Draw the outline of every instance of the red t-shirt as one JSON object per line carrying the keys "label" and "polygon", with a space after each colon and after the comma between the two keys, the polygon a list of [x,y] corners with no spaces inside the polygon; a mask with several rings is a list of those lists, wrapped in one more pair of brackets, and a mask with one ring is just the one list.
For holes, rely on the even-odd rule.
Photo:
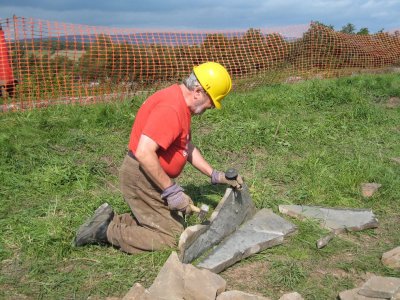
{"label": "red t-shirt", "polygon": [[191,113],[186,103],[179,85],[176,84],[157,92],[151,96],[143,103],[138,112],[133,125],[130,137],[128,148],[135,154],[141,134],[143,134],[149,137],[157,143],[160,147],[157,152],[160,164],[163,169],[170,177],[175,178],[180,174],[187,160],[188,150],[188,143],[190,139]]}

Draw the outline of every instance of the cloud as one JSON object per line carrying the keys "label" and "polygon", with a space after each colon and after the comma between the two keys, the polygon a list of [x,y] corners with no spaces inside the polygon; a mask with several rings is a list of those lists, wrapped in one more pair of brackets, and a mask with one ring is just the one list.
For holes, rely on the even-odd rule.
{"label": "cloud", "polygon": [[95,26],[107,26],[128,28],[205,29],[225,30],[230,29],[266,28],[299,24],[307,24],[312,21],[319,21],[327,25],[333,25],[337,31],[348,23],[354,24],[356,28],[367,27],[372,33],[380,29],[400,28],[400,22],[398,16],[400,9],[400,0],[305,0],[301,1],[293,0],[249,0],[245,1],[239,0],[198,0],[194,2],[179,0],[166,1],[162,0],[130,1],[126,0],[84,0],[55,1],[51,0],[3,0],[0,18],[6,18],[15,15],[23,17],[62,22]]}

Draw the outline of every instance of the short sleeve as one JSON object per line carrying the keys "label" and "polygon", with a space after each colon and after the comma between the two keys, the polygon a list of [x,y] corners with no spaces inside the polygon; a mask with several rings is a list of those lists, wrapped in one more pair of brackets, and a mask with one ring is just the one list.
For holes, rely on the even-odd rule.
{"label": "short sleeve", "polygon": [[151,112],[143,129],[142,133],[154,140],[159,146],[165,150],[173,143],[176,138],[180,136],[181,127],[177,112],[171,107],[162,105],[154,108]]}

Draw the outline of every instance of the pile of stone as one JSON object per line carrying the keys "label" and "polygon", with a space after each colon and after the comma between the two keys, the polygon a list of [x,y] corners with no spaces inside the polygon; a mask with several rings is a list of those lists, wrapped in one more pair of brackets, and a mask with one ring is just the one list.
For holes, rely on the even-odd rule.
{"label": "pile of stone", "polygon": [[[140,300],[159,299],[187,299],[200,300],[204,299],[221,300],[260,300],[268,298],[239,291],[226,291],[226,281],[217,274],[240,260],[265,249],[283,243],[285,237],[295,233],[296,226],[266,208],[257,211],[251,199],[247,186],[245,184],[241,191],[229,188],[207,222],[189,227],[181,235],[179,243],[179,258],[177,253],[173,252],[164,265],[150,288],[146,289],[137,282],[125,296],[123,300],[136,299]],[[322,226],[330,231],[329,235],[317,241],[317,248],[325,246],[334,236],[347,231],[356,231],[378,227],[378,221],[373,212],[369,209],[328,208],[315,206],[293,205],[280,205],[279,210],[282,214],[301,219],[313,219],[318,221]],[[343,300],[364,300],[383,299],[400,300],[400,278],[373,276],[359,288],[341,292],[338,296]],[[391,268],[400,269],[400,246],[382,255],[382,263]],[[371,197],[381,185],[374,183],[363,185],[363,197]],[[280,300],[302,300],[301,295],[296,292],[281,296]],[[189,263],[198,258],[197,268]]]}
{"label": "pile of stone", "polygon": [[257,211],[251,198],[248,189],[245,184],[242,190],[227,189],[224,196],[218,205],[207,223],[188,227],[182,234],[179,241],[179,248],[180,258],[183,263],[189,263],[198,258],[207,251],[211,249],[211,252],[200,260],[197,266],[211,271],[215,273],[219,273],[228,267],[241,260],[263,250],[283,243],[284,238],[294,233],[297,228],[294,224],[273,213],[271,209],[262,209]]}
{"label": "pile of stone", "polygon": [[[123,300],[152,300],[156,299],[171,300],[181,300],[185,299],[200,300],[268,300],[271,299],[261,296],[234,290],[230,291],[226,291],[226,281],[219,275],[205,269],[200,269],[190,264],[181,263],[176,252],[173,252],[165,263],[158,275],[149,289],[145,289],[141,284],[136,283],[123,298]],[[295,292],[283,295],[279,300],[303,300],[300,294]]]}

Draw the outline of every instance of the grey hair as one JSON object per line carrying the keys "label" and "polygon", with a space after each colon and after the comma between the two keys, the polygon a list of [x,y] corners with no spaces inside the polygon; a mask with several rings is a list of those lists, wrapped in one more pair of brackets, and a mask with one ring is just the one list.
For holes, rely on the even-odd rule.
{"label": "grey hair", "polygon": [[183,84],[191,91],[192,91],[197,87],[201,87],[201,85],[193,72],[192,72],[187,78],[183,80]]}

